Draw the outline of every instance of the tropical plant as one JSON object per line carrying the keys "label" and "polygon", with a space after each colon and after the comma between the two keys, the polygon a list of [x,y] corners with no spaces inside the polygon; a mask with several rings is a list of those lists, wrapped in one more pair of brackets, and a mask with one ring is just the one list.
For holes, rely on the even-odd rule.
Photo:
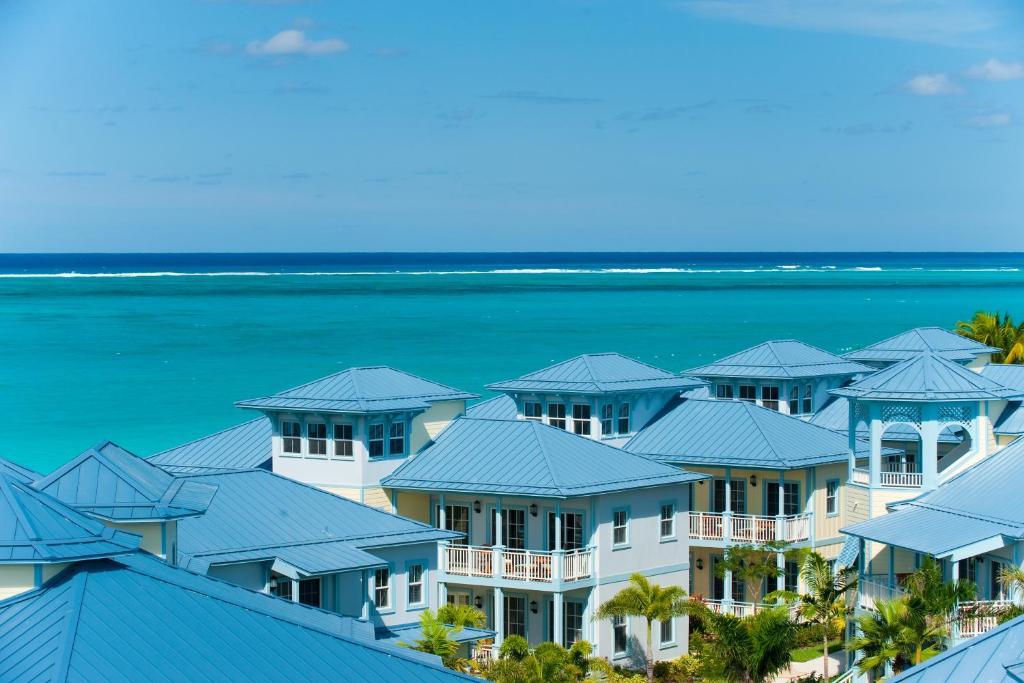
{"label": "tropical plant", "polygon": [[1024,614],[1024,604],[1022,600],[1024,596],[1024,570],[1019,567],[1004,565],[999,574],[999,580],[1005,592],[1014,603],[999,610],[997,614],[997,620],[1000,624]]}
{"label": "tropical plant", "polygon": [[940,625],[947,623],[956,610],[958,603],[976,599],[977,586],[966,578],[950,582],[944,581],[942,568],[940,564],[932,558],[926,556],[917,570],[904,579],[903,587],[909,598],[909,605],[911,610]]}
{"label": "tropical plant", "polygon": [[989,346],[1001,349],[1000,353],[993,354],[992,358],[993,362],[1002,363],[1019,364],[1024,363],[1024,324],[1015,325],[1010,315],[1005,313],[995,312],[977,311],[970,321],[957,321],[955,331],[959,334]]}
{"label": "tropical plant", "polygon": [[768,583],[784,574],[784,569],[778,565],[778,554],[783,553],[787,560],[801,562],[804,555],[803,549],[790,549],[785,541],[772,541],[757,545],[736,545],[727,548],[721,561],[716,563],[715,570],[717,578],[724,578],[726,571],[730,571],[733,577],[742,581],[752,602],[759,601],[758,593],[767,579]]}
{"label": "tropical plant", "polygon": [[846,650],[860,651],[861,655],[857,662],[858,669],[865,673],[890,667],[897,673],[903,670],[907,662],[900,638],[900,635],[905,624],[908,608],[906,599],[899,599],[888,601],[880,600],[875,602],[875,611],[857,617],[858,634],[847,643]]}
{"label": "tropical plant", "polygon": [[589,670],[589,657],[592,651],[591,645],[585,641],[575,642],[569,650],[556,643],[548,642],[538,645],[532,652],[525,639],[519,636],[508,636],[500,649],[499,659],[492,664],[486,675],[488,679],[500,683],[575,683],[582,680]]}
{"label": "tropical plant", "polygon": [[459,628],[482,628],[486,623],[486,615],[480,610],[474,607],[467,605],[459,605],[448,603],[437,609],[437,617],[445,624]]}
{"label": "tropical plant", "polygon": [[[799,615],[808,622],[822,626],[823,664],[823,677],[826,682],[829,678],[829,651],[828,647],[830,632],[842,630],[849,609],[846,603],[847,593],[856,588],[856,571],[852,568],[844,568],[834,572],[828,561],[818,553],[813,552],[805,556],[799,573],[807,592],[798,595],[784,592],[775,593],[788,601],[795,601]],[[774,594],[769,594],[766,599],[771,599]]]}
{"label": "tropical plant", "polygon": [[709,668],[729,682],[760,683],[771,680],[788,667],[792,660],[791,652],[795,643],[795,625],[789,618],[788,610],[784,607],[776,607],[762,610],[742,619],[729,614],[710,613],[707,620],[711,637],[705,648],[704,655]]}
{"label": "tropical plant", "polygon": [[421,637],[410,646],[414,649],[439,656],[446,667],[459,670],[466,670],[472,668],[471,662],[458,657],[460,644],[450,637],[466,627],[481,627],[486,621],[485,615],[474,607],[446,605],[438,609],[436,614],[430,610],[424,611],[420,617],[420,625]]}
{"label": "tropical plant", "polygon": [[600,620],[621,617],[640,617],[645,620],[646,630],[646,649],[645,654],[647,678],[649,683],[653,683],[654,679],[652,637],[653,622],[666,620],[689,613],[692,603],[686,597],[686,593],[680,586],[670,586],[664,587],[651,583],[642,574],[634,573],[630,578],[630,584],[609,600],[599,606],[594,618]]}

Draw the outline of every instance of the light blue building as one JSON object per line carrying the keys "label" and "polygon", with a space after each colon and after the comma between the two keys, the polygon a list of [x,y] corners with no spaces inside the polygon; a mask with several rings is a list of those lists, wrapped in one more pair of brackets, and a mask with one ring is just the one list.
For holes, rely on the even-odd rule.
{"label": "light blue building", "polygon": [[767,341],[717,360],[712,363],[690,369],[688,373],[712,383],[711,396],[717,399],[743,401],[790,415],[811,416],[829,399],[828,392],[872,371],[874,369],[797,340],[788,339]]}
{"label": "light blue building", "polygon": [[[622,663],[635,663],[642,650],[636,640],[642,633],[640,620],[592,621],[595,608],[625,586],[631,573],[638,572],[661,584],[688,585],[687,512],[690,483],[704,478],[534,420],[498,420],[459,418],[428,446],[381,482],[392,491],[397,512],[465,536],[442,546],[438,590],[449,603],[476,605],[486,612],[498,644],[509,634],[521,635],[533,643],[554,639],[568,645],[581,638],[593,642],[597,654]],[[687,621],[681,617],[659,625],[655,635],[657,659],[672,659],[687,651]]]}
{"label": "light blue building", "polygon": [[264,417],[255,419],[147,457],[150,462],[173,474],[199,474],[244,469],[272,469],[272,440],[273,434],[270,419]]}

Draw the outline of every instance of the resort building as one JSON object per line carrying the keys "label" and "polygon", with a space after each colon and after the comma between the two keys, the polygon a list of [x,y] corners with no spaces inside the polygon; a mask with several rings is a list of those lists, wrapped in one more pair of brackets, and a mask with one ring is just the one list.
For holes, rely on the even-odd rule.
{"label": "resort building", "polygon": [[[1020,400],[1008,401],[1006,406],[995,420],[992,428],[997,446],[1006,446],[1024,433],[1024,403]],[[988,364],[980,368],[980,373],[985,377],[1005,386],[1018,390],[1024,394],[1024,365]]]}
{"label": "resort building", "polygon": [[146,457],[149,462],[172,474],[193,474],[212,473],[242,469],[272,469],[272,456],[273,436],[270,419],[262,417]]}
{"label": "resort building", "polygon": [[277,473],[383,509],[390,509],[390,503],[380,486],[379,481],[431,440],[455,418],[465,412],[466,400],[477,396],[388,367],[378,366],[353,368],[272,395],[238,402],[239,407],[261,411],[270,421],[272,469]]}
{"label": "resort building", "polygon": [[[569,431],[575,434],[619,446],[653,418],[682,392],[703,387],[705,382],[689,377],[683,377],[615,353],[582,355],[522,376],[517,379],[488,384],[488,389],[505,393],[515,404],[514,419],[531,420]],[[506,401],[488,405],[500,414],[477,413],[476,417],[498,417],[505,420]]]}
{"label": "resort building", "polygon": [[203,514],[216,493],[216,486],[175,477],[107,440],[86,451],[53,472],[33,483],[33,487],[75,509],[112,527],[140,535],[142,549],[172,563],[176,561],[177,527],[180,520]]}
{"label": "resort building", "polygon": [[[452,603],[474,605],[486,612],[498,646],[507,635],[521,635],[533,644],[552,639],[567,645],[584,638],[594,645],[596,654],[621,663],[636,662],[644,626],[639,619],[592,621],[596,608],[626,585],[636,571],[659,583],[686,586],[689,582],[687,515],[690,483],[705,478],[537,421],[462,418],[455,420],[433,443],[382,480],[400,514],[456,532],[465,538],[442,544],[437,587],[440,598]],[[669,660],[687,652],[687,620],[680,617],[656,626],[656,658]]]}
{"label": "resort building", "polygon": [[[842,435],[772,409],[741,401],[687,399],[634,436],[623,448],[628,451],[710,477],[691,485],[690,505],[684,515],[689,530],[691,578],[689,593],[706,599],[713,608],[744,614],[753,611],[765,593],[778,589],[797,590],[798,565],[787,561],[783,551],[808,547],[833,560],[838,555],[845,538],[839,532],[844,520],[850,443]],[[776,559],[782,571],[774,585],[747,585],[729,570],[720,568],[726,548],[739,545],[763,547],[767,543],[779,544]],[[867,444],[855,442],[859,454],[867,455]]]}
{"label": "resort building", "polygon": [[919,327],[904,332],[861,349],[842,354],[844,358],[877,368],[883,368],[914,357],[923,353],[930,353],[961,364],[973,370],[978,370],[991,361],[992,354],[1001,352],[998,348],[990,347],[968,338],[938,327]]}
{"label": "resort building", "polygon": [[688,373],[712,383],[711,396],[721,400],[743,401],[786,414],[810,417],[826,403],[829,397],[828,391],[848,383],[854,378],[870,373],[874,369],[846,359],[800,341],[790,339],[767,341],[723,358],[712,363],[690,369]]}

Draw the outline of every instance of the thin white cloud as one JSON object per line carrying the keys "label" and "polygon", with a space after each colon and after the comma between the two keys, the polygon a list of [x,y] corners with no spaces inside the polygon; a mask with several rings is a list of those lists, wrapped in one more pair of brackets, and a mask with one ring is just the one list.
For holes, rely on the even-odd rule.
{"label": "thin white cloud", "polygon": [[671,4],[686,11],[708,17],[765,26],[834,33],[842,33],[948,45],[972,45],[988,42],[986,34],[1002,24],[1004,11],[985,1],[967,2],[960,0],[920,0],[913,2],[886,0],[676,0]]}
{"label": "thin white cloud", "polygon": [[961,122],[963,126],[974,128],[998,128],[1008,126],[1014,122],[1011,114],[1004,112],[992,112],[994,113],[983,114],[971,117]]}
{"label": "thin white cloud", "polygon": [[1016,80],[1024,78],[1024,64],[1017,62],[1004,62],[993,57],[982,64],[974,65],[967,70],[968,77],[980,80],[999,81]]}
{"label": "thin white cloud", "polygon": [[306,55],[311,56],[338,53],[347,51],[350,47],[346,42],[338,38],[332,38],[320,40],[310,40],[303,31],[295,29],[289,29],[280,32],[265,41],[252,41],[247,46],[247,53],[254,55]]}
{"label": "thin white cloud", "polygon": [[907,81],[903,86],[905,91],[911,94],[921,96],[941,96],[959,94],[963,89],[944,73],[935,73],[933,74],[920,74]]}

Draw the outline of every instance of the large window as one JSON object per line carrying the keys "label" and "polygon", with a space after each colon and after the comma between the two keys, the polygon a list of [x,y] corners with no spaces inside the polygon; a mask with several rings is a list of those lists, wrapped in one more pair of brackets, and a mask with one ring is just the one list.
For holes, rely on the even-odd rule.
{"label": "large window", "polygon": [[389,427],[389,455],[402,455],[405,451],[405,422],[392,422]]}
{"label": "large window", "polygon": [[321,607],[321,579],[318,577],[299,581],[299,602],[303,604],[319,608]]}
{"label": "large window", "polygon": [[629,434],[631,431],[631,420],[630,403],[623,403],[619,405],[618,416],[618,434]]}
{"label": "large window", "polygon": [[[563,630],[561,642],[564,647],[568,648],[574,643],[583,639],[584,609],[584,603],[575,601],[564,601],[563,606]],[[551,640],[555,641],[554,628],[554,613],[553,604],[549,604],[548,617],[548,631],[551,636]]]}
{"label": "large window", "polygon": [[660,539],[674,538],[676,534],[675,529],[675,503],[663,503],[660,507]]}
{"label": "large window", "polygon": [[[746,481],[742,479],[732,479],[730,483],[730,511],[737,514],[746,514]],[[713,498],[712,502],[713,512],[721,513],[726,511],[725,479],[716,479],[713,483]]]}
{"label": "large window", "polygon": [[660,644],[664,646],[675,643],[675,624],[673,618],[669,618],[660,622]]}
{"label": "large window", "polygon": [[808,384],[804,387],[803,408],[803,413],[808,414],[813,413],[813,390],[812,385]]}
{"label": "large window", "polygon": [[[445,505],[445,521],[444,528],[458,533],[464,534],[464,538],[452,540],[453,544],[467,544],[469,535],[469,507],[462,505]],[[440,529],[441,521],[440,506],[435,506],[435,523]]]}
{"label": "large window", "polygon": [[617,616],[612,618],[614,655],[626,655],[628,646],[628,625],[625,617]]}
{"label": "large window", "polygon": [[785,561],[784,578],[784,587],[786,591],[797,593],[799,586],[799,565],[797,562]]}
{"label": "large window", "polygon": [[524,402],[524,417],[529,420],[542,421],[542,404],[538,402]]}
{"label": "large window", "polygon": [[756,402],[756,387],[753,385],[739,385],[739,396],[740,400],[752,402]]}
{"label": "large window", "polygon": [[799,397],[799,386],[793,386],[790,390],[790,395],[788,404],[789,412],[790,414],[794,415],[799,413],[800,404]]}
{"label": "large window", "polygon": [[526,638],[526,598],[521,596],[512,596],[506,595],[504,598],[504,631],[506,637],[510,635],[517,635]]}
{"label": "large window", "polygon": [[977,583],[977,558],[972,557],[959,561],[959,579],[965,579],[973,583]]}
{"label": "large window", "polygon": [[[525,510],[518,508],[507,508],[502,510],[502,545],[507,548],[515,550],[525,550],[525,539],[526,527]],[[490,529],[492,545],[497,543],[496,525],[497,511],[492,508]]]}
{"label": "large window", "polygon": [[611,404],[603,404],[601,410],[601,434],[608,437],[614,433],[614,406]]}
{"label": "large window", "polygon": [[838,479],[834,479],[826,481],[826,511],[827,515],[834,515],[838,514],[838,493],[840,483]]}
{"label": "large window", "polygon": [[271,578],[270,587],[270,594],[283,599],[292,600],[292,583],[291,579],[279,576],[275,576]]}
{"label": "large window", "polygon": [[374,573],[374,603],[377,608],[391,608],[390,573],[389,568],[377,568]]}
{"label": "large window", "polygon": [[323,423],[309,423],[307,426],[308,452],[311,455],[316,455],[325,456],[327,452],[327,426]]}
{"label": "large window", "polygon": [[384,425],[379,423],[369,425],[369,456],[372,457],[384,456]]}
{"label": "large window", "polygon": [[[800,510],[799,491],[799,484],[796,482],[784,482],[784,490],[783,509],[782,514],[787,515],[794,515],[799,514]],[[779,484],[776,482],[765,481],[766,507],[765,514],[774,516],[779,514]]]}
{"label": "large window", "polygon": [[763,407],[778,411],[779,405],[779,386],[761,386],[761,403]]}
{"label": "large window", "polygon": [[587,404],[572,404],[573,424],[573,430],[575,434],[582,435],[590,435],[591,431],[590,419],[591,415],[591,407]]}
{"label": "large window", "polygon": [[627,509],[621,508],[613,511],[613,517],[612,536],[613,546],[622,546],[628,544],[629,540],[628,526],[629,524],[629,513]]}
{"label": "large window", "polygon": [[565,405],[563,404],[553,403],[548,405],[548,419],[549,425],[562,429],[566,429],[566,418]]}
{"label": "large window", "polygon": [[[568,551],[579,549],[583,547],[583,513],[563,512],[561,518],[562,549]],[[555,550],[555,522],[556,516],[554,512],[548,512],[548,550]]]}
{"label": "large window", "polygon": [[337,457],[351,457],[353,454],[353,428],[351,424],[334,424],[334,455]]}
{"label": "large window", "polygon": [[716,398],[721,399],[734,399],[733,387],[731,384],[716,384]]}
{"label": "large window", "polygon": [[301,427],[298,421],[285,421],[281,422],[282,444],[282,449],[284,453],[293,454],[301,454]]}
{"label": "large window", "polygon": [[407,602],[407,606],[414,606],[424,604],[424,568],[422,564],[409,564],[407,571],[407,583],[408,589]]}

